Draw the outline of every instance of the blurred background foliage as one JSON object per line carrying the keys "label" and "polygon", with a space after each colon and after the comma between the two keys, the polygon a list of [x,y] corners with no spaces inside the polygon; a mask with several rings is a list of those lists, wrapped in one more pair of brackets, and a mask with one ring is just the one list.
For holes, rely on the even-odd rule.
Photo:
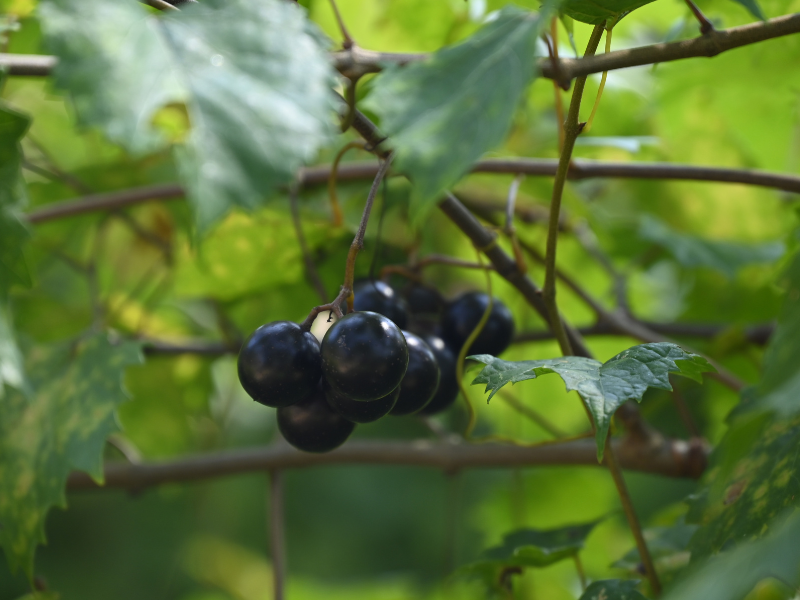
{"label": "blurred background foliage", "polygon": [[[290,598],[393,599],[484,595],[479,583],[444,578],[519,527],[547,528],[604,519],[590,534],[581,557],[590,580],[626,576],[625,563],[615,565],[633,546],[609,475],[601,469],[552,467],[518,470],[474,470],[451,476],[427,469],[364,466],[315,468],[287,473],[286,517]],[[191,211],[184,201],[152,202],[113,213],[96,213],[38,224],[25,254],[35,285],[11,293],[12,316],[23,348],[75,337],[97,321],[125,335],[169,341],[224,340],[276,319],[302,320],[318,299],[306,280],[285,194],[252,213],[235,211],[201,240],[193,239]],[[271,597],[265,476],[259,474],[153,489],[132,496],[115,490],[69,493],[69,509],[52,511],[47,520],[47,544],[37,551],[36,574],[65,599],[261,600]],[[714,263],[686,264],[644,233],[644,215],[676,234],[708,241],[795,246],[796,212],[790,195],[751,186],[605,179],[568,184],[564,208],[569,223],[587,225],[612,263],[629,278],[631,310],[643,320],[721,323],[727,328],[714,339],[690,341],[749,383],[758,381],[763,348],[743,342],[741,327],[774,320],[783,298],[776,281],[784,263],[775,256],[727,272]],[[593,129],[579,140],[576,157],[622,161],[661,161],[762,169],[800,174],[800,36],[789,36],[726,53],[711,60],[697,59],[611,72]],[[125,384],[132,398],[119,409],[121,436],[148,460],[267,443],[277,439],[274,412],[252,403],[237,383],[234,357],[154,356],[126,371]],[[95,132],[77,129],[71,104],[44,79],[12,77],[4,81],[2,100],[34,118],[22,143],[26,161],[37,168],[25,170],[30,210],[85,194],[177,181],[176,165],[169,151],[133,158]],[[346,24],[362,48],[423,53],[467,38],[504,0],[337,0]],[[409,184],[397,177],[389,182],[379,266],[435,252],[473,260],[474,249],[447,219],[435,212],[417,229],[408,224]],[[346,217],[343,228],[332,227],[325,187],[305,189],[300,197],[303,226],[329,295],[340,285],[346,252],[359,219],[369,182],[339,184]],[[529,89],[506,142],[489,156],[557,157],[557,133],[551,81],[538,79]],[[615,27],[612,50],[694,36],[697,27],[682,0],[660,0],[638,10]],[[687,510],[683,499],[700,488],[697,482],[628,472],[626,477],[643,524],[649,527],[673,526]],[[703,436],[716,444],[726,432],[726,417],[739,398],[713,379],[702,385],[683,379],[675,382]],[[585,415],[555,376],[514,387],[511,393],[572,435],[585,431]],[[611,277],[572,235],[561,238],[558,264],[609,308],[614,306]],[[8,53],[44,53],[35,0],[3,0]],[[578,597],[581,585],[571,560],[523,574],[519,597],[557,600]],[[549,435],[498,399],[487,405],[478,388],[470,390],[481,428],[533,443]],[[645,417],[667,435],[690,437],[667,392],[650,391],[641,407]],[[418,420],[407,416],[358,427],[355,438],[412,440],[432,435]],[[486,285],[480,273],[434,266],[425,273],[428,281],[449,296]],[[519,332],[545,326],[506,281],[494,276],[493,291],[512,308]],[[502,202],[512,175],[466,176],[458,191]],[[705,0],[699,4],[719,28],[752,22],[745,8],[728,0]],[[528,176],[521,185],[521,206],[547,206],[552,180]],[[593,314],[568,288],[559,289],[560,307],[574,325],[592,325]],[[0,560],[0,600],[11,600],[28,592],[27,580]],[[555,342],[516,344],[503,356],[510,360],[550,358],[559,354]],[[340,38],[328,0],[303,0],[311,18],[335,41]],[[593,337],[587,341],[603,361],[637,342],[619,337]],[[365,276],[376,251],[377,219],[372,220],[357,271]],[[518,223],[518,236],[543,251],[545,226]],[[768,18],[800,10],[799,0],[772,0],[763,6]],[[752,598],[788,597],[781,585],[764,583]],[[436,420],[457,430],[465,420],[458,406]],[[329,163],[345,140],[339,139],[321,152],[318,163]],[[575,23],[575,46],[585,47],[591,27]],[[585,98],[594,99],[600,75],[590,77]],[[575,54],[561,29],[561,54]],[[543,270],[532,264],[532,277],[541,283]],[[105,458],[123,459],[110,445]],[[516,2],[537,10],[536,0]],[[345,160],[366,158],[351,151]]]}

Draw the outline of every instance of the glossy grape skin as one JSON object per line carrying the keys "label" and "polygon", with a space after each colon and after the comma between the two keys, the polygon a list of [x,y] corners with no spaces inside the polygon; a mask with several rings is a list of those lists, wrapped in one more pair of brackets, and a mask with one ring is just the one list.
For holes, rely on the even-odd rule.
{"label": "glossy grape skin", "polygon": [[428,345],[419,336],[403,331],[407,343],[409,356],[408,368],[404,377],[400,384],[400,395],[390,414],[397,416],[407,415],[415,413],[422,409],[433,397],[438,387],[440,375],[439,368],[435,355]]}
{"label": "glossy grape skin", "polygon": [[327,383],[337,392],[353,400],[369,402],[384,397],[396,388],[405,375],[409,360],[409,355],[406,341],[400,329],[387,317],[371,312],[355,312],[344,316],[328,330],[321,345],[322,369]]}
{"label": "glossy grape skin", "polygon": [[[488,295],[482,292],[469,292],[460,296],[445,309],[441,320],[442,334],[443,339],[454,348],[460,348],[479,322],[488,304],[489,299]],[[483,329],[468,351],[468,355],[477,354],[488,354],[496,356],[502,353],[511,343],[514,333],[514,326],[513,315],[503,302],[494,297],[493,305],[489,318]]]}
{"label": "glossy grape skin", "polygon": [[407,324],[407,308],[405,300],[399,296],[391,286],[379,280],[363,280],[354,284],[354,302],[353,307],[355,311],[366,311],[378,313],[390,319],[401,329],[405,328]]}
{"label": "glossy grape skin", "polygon": [[354,423],[368,423],[373,422],[387,415],[395,405],[400,393],[400,386],[382,398],[368,402],[356,401],[336,392],[328,386],[323,377],[323,388],[327,402],[334,411]]}
{"label": "glossy grape skin", "polygon": [[441,412],[450,407],[458,396],[459,390],[456,374],[457,353],[452,349],[439,337],[435,335],[422,336],[435,356],[440,369],[440,378],[439,387],[430,402],[421,409],[419,414],[431,415]]}
{"label": "glossy grape skin", "polygon": [[345,442],[355,428],[355,424],[333,411],[327,403],[320,384],[317,389],[308,397],[290,406],[279,408],[277,412],[278,427],[285,440],[296,448],[305,452],[320,453],[331,451]]}
{"label": "glossy grape skin", "polygon": [[240,350],[237,366],[239,379],[246,392],[256,401],[267,406],[276,407],[288,406],[310,395],[318,384],[322,373],[320,344],[312,334],[302,331],[297,323],[286,321],[275,321],[260,327],[249,337]]}

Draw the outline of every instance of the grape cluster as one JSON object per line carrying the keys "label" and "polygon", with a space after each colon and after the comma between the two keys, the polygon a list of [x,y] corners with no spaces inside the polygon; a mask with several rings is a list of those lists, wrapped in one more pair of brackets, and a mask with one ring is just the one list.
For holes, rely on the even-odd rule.
{"label": "grape cluster", "polygon": [[[285,439],[298,449],[309,452],[326,452],[338,447],[350,436],[357,423],[369,423],[388,415],[435,414],[448,408],[458,396],[456,365],[458,352],[480,320],[489,302],[489,296],[480,292],[468,292],[448,303],[432,288],[415,285],[401,294],[382,281],[361,281],[355,285],[354,310],[331,325],[320,343],[315,336],[294,322],[277,321],[259,327],[244,344],[238,357],[238,374],[242,386],[255,401],[277,409],[278,427]],[[499,354],[510,344],[514,331],[513,316],[503,303],[495,298],[488,321],[468,350],[470,354]]]}

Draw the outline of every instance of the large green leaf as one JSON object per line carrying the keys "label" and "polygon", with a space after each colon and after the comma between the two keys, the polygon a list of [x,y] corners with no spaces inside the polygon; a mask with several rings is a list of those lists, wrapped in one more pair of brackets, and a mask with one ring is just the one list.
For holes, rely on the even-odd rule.
{"label": "large green leaf", "polygon": [[549,19],[510,5],[503,8],[496,18],[460,44],[440,50],[426,60],[402,68],[388,69],[378,77],[365,105],[380,116],[382,129],[391,136],[391,142],[396,151],[395,167],[409,174],[414,184],[412,210],[418,219],[438,201],[442,191],[454,185],[484,153],[499,144],[507,135],[514,112],[526,87],[537,75],[535,57],[537,38]]}
{"label": "large green leaf", "polygon": [[560,7],[562,12],[579,21],[590,24],[614,24],[625,15],[638,8],[655,0],[565,0]]}
{"label": "large green leaf", "polygon": [[100,5],[90,0],[45,0],[40,10],[50,49],[60,60],[54,74],[57,87],[69,91],[82,124],[101,127],[110,138],[134,152],[148,152],[166,143],[154,121],[169,114],[181,116],[175,105],[186,105],[190,130],[179,154],[182,174],[197,215],[198,226],[203,230],[235,205],[251,209],[263,202],[274,188],[289,181],[301,164],[310,161],[332,132],[334,98],[331,92],[333,70],[317,34],[298,5],[280,0],[212,0],[184,5],[181,11],[157,15],[135,0],[121,0]]}
{"label": "large green leaf", "polygon": [[637,580],[628,580],[612,579],[592,582],[580,597],[579,600],[646,600],[645,596],[636,590],[639,583]]}
{"label": "large green leaf", "polygon": [[74,469],[86,471],[97,481],[102,481],[102,450],[107,435],[117,429],[115,408],[127,398],[120,384],[126,366],[141,362],[139,343],[114,341],[99,333],[77,343],[38,348],[32,351],[28,372],[35,393],[31,401],[16,391],[3,398],[3,413],[0,425],[0,540],[13,572],[20,567],[31,578],[36,545],[45,541],[44,524],[47,512],[53,506],[66,506],[64,487],[69,472]]}
{"label": "large green leaf", "polygon": [[708,556],[728,547],[760,536],[769,529],[770,521],[786,507],[800,504],[800,483],[796,475],[796,459],[800,452],[800,415],[790,419],[782,418],[745,416],[734,421],[712,457],[712,467],[705,476],[708,488],[693,501],[689,517],[701,525],[691,541],[692,560]]}
{"label": "large green leaf", "polygon": [[800,582],[798,565],[800,565],[800,513],[794,513],[777,526],[774,531],[763,539],[746,544],[711,559],[706,563],[697,567],[693,572],[670,589],[662,600],[730,600],[743,598],[762,580],[769,577],[775,578],[791,588],[796,588]]}
{"label": "large green leaf", "polygon": [[506,569],[514,567],[531,567],[542,568],[576,555],[583,547],[586,539],[599,521],[569,526],[548,530],[526,528],[513,531],[505,535],[501,545],[487,549],[479,559],[460,568],[460,574],[481,579],[491,589],[498,585],[501,575]]}
{"label": "large green leaf", "polygon": [[774,262],[784,254],[786,246],[780,242],[757,244],[746,244],[705,240],[670,229],[667,225],[651,216],[644,216],[641,220],[639,233],[642,238],[664,248],[671,254],[678,263],[687,268],[706,267],[717,270],[732,279],[740,268],[749,264]]}
{"label": "large green leaf", "polygon": [[715,370],[707,360],[698,355],[687,352],[673,343],[662,342],[635,346],[602,363],[593,359],[571,356],[552,359],[510,362],[488,355],[479,355],[468,357],[486,365],[472,383],[477,384],[486,384],[486,391],[490,392],[487,402],[503,385],[534,379],[540,375],[556,373],[565,381],[567,391],[577,391],[595,418],[598,460],[602,460],[605,441],[613,414],[621,404],[628,400],[641,401],[643,395],[648,388],[672,390],[668,375],[673,373],[680,374],[701,382],[701,373]]}

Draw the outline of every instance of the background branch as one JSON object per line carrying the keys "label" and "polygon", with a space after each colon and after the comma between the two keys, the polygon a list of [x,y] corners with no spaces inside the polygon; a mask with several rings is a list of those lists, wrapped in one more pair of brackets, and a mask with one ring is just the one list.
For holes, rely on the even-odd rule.
{"label": "background branch", "polygon": [[[589,438],[529,447],[495,444],[446,443],[423,440],[411,442],[389,442],[353,441],[327,454],[304,453],[284,444],[203,454],[168,461],[133,464],[122,461],[105,463],[105,485],[100,488],[87,473],[73,472],[68,479],[68,489],[75,490],[120,488],[135,492],[160,484],[204,480],[223,476],[292,468],[305,468],[323,465],[387,465],[429,467],[451,472],[467,468],[525,467],[565,465],[598,467],[595,441]],[[627,469],[673,477],[699,478],[706,465],[707,451],[704,447],[681,440],[670,440],[657,434],[646,440],[632,436],[613,441],[621,465]]]}
{"label": "background branch", "polygon": [[[712,31],[703,36],[681,41],[644,46],[581,59],[560,59],[556,68],[549,57],[539,59],[538,64],[540,76],[558,81],[561,86],[567,88],[573,78],[600,72],[698,57],[712,57],[729,50],[800,32],[800,12],[729,29]],[[392,63],[403,65],[428,58],[428,54],[417,54],[374,52],[354,46],[349,49],[332,53],[332,58],[336,69],[345,77],[356,78],[366,74],[380,72],[385,64]],[[0,67],[6,67],[10,75],[21,76],[48,76],[58,59],[53,56],[2,53],[0,57]]]}
{"label": "background branch", "polygon": [[[597,178],[620,178],[699,181],[745,184],[776,189],[800,194],[800,176],[745,169],[723,168],[663,163],[623,163],[572,159],[567,177],[570,181]],[[85,196],[48,205],[29,212],[27,216],[30,223],[39,223],[96,211],[121,208],[149,201],[177,199],[184,197],[184,191],[180,183],[156,185]],[[475,173],[524,174],[531,176],[555,176],[557,160],[544,159],[504,158],[479,161],[471,170]],[[372,179],[376,176],[379,166],[376,161],[360,161],[339,165],[336,181],[350,181]],[[300,169],[298,179],[302,188],[328,184],[331,170],[330,164]],[[547,217],[546,208],[542,214],[533,207],[516,207],[517,216],[533,220]],[[480,199],[465,195],[464,200],[471,206],[482,203]]]}

